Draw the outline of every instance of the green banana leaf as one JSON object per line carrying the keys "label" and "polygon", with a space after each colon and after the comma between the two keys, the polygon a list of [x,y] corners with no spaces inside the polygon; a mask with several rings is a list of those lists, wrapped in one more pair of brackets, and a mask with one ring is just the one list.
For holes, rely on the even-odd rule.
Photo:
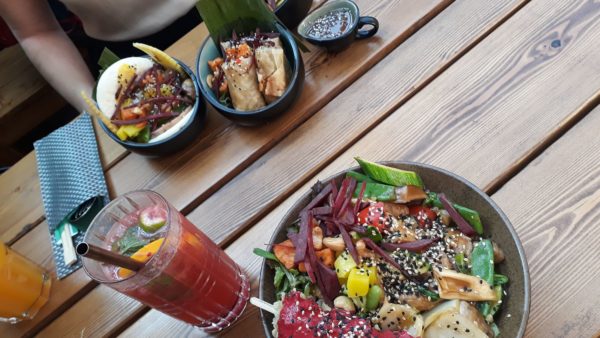
{"label": "green banana leaf", "polygon": [[[284,25],[269,8],[267,3],[263,0],[199,0],[196,4],[196,8],[206,25],[211,37],[216,45],[219,46],[220,42],[230,40],[234,32],[240,36],[256,31],[258,29],[263,32],[269,32],[276,31],[276,23],[279,22],[283,27]],[[294,33],[294,37],[300,49],[306,52],[309,50]]]}
{"label": "green banana leaf", "polygon": [[264,32],[274,31],[276,28],[275,24],[278,20],[274,13],[268,8],[265,0],[198,0],[196,6],[214,42],[218,45],[222,41],[230,40],[234,31],[239,35],[256,31],[257,28]]}

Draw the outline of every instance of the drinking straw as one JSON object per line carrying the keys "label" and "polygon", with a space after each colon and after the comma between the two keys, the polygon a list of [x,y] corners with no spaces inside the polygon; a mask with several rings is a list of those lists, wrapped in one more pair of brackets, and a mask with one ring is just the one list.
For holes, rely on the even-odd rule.
{"label": "drinking straw", "polygon": [[129,257],[118,254],[113,252],[94,245],[87,243],[83,242],[77,245],[76,250],[79,255],[85,257],[102,262],[131,270],[136,271],[140,270],[145,264],[141,262],[135,260]]}

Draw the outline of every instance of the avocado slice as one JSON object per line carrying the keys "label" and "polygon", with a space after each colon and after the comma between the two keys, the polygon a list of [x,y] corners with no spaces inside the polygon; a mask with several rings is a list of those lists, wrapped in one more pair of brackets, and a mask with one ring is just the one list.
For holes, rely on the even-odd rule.
{"label": "avocado slice", "polygon": [[355,159],[359,164],[361,168],[367,175],[373,179],[396,187],[410,185],[423,188],[423,183],[420,177],[415,172],[403,170],[386,166],[373,162],[365,160],[359,157],[355,157]]}

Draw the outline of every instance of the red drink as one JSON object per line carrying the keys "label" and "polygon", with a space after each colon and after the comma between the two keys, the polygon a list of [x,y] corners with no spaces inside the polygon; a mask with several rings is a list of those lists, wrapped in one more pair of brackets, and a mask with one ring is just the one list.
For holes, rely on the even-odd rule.
{"label": "red drink", "polygon": [[[87,233],[85,241],[114,251],[128,249],[125,253],[135,251],[131,257],[135,259],[141,257],[148,262],[139,272],[120,271],[118,267],[83,258],[84,268],[91,277],[153,308],[210,332],[217,332],[228,326],[241,315],[249,297],[249,285],[247,279],[237,264],[213,242],[159,195],[150,191],[135,191],[118,198],[105,207],[94,220]],[[160,214],[167,222],[154,231],[147,232],[138,226],[141,213],[148,210]]]}

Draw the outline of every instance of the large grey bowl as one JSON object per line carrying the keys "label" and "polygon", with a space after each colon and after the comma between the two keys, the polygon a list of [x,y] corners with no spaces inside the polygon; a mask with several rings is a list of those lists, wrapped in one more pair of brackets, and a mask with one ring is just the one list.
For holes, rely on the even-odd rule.
{"label": "large grey bowl", "polygon": [[[520,241],[511,223],[502,211],[493,201],[490,197],[464,178],[443,169],[424,164],[400,161],[380,162],[393,167],[417,172],[423,180],[428,189],[438,192],[443,192],[453,201],[478,211],[484,225],[484,234],[498,243],[504,251],[506,258],[499,266],[498,272],[508,276],[510,280],[501,312],[495,318],[501,332],[501,337],[523,337],[529,313],[530,299],[530,282],[526,258]],[[307,191],[293,206],[285,215],[275,230],[269,243],[278,243],[286,239],[286,228],[297,219],[300,211],[312,198],[311,192]],[[276,302],[273,284],[274,272],[263,262],[260,278],[259,297],[270,303]],[[271,337],[273,314],[260,310],[266,337]],[[343,171],[323,181],[334,180],[339,186],[347,171]],[[348,169],[361,172],[359,166]]]}

